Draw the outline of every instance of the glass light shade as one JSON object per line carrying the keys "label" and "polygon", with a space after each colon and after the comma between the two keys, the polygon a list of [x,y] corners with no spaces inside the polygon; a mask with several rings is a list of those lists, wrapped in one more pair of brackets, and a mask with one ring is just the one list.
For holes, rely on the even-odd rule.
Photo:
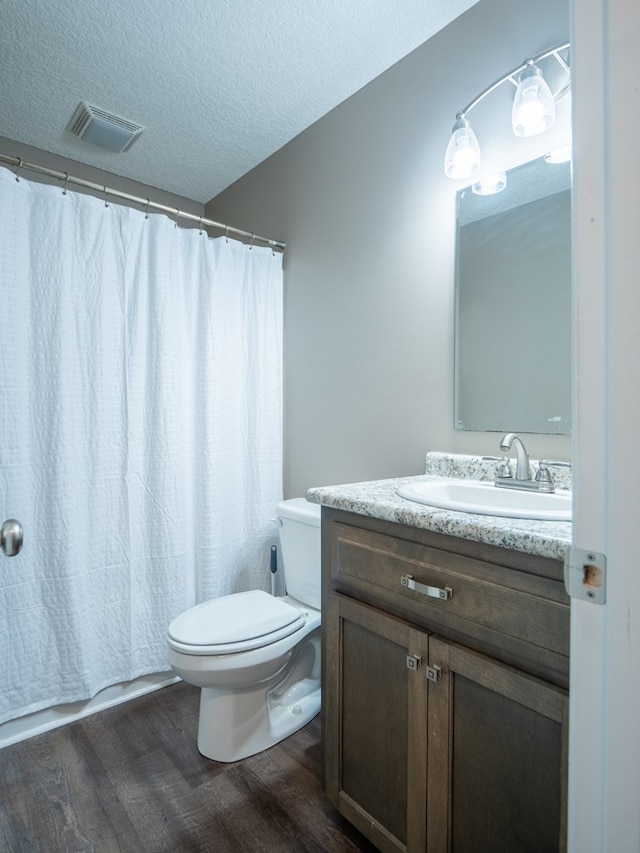
{"label": "glass light shade", "polygon": [[483,195],[483,196],[496,194],[504,190],[507,184],[507,177],[505,172],[502,172],[480,180],[472,185],[472,192],[477,195]]}
{"label": "glass light shade", "polygon": [[555,121],[555,104],[553,96],[539,69],[534,65],[530,65],[522,71],[512,108],[512,124],[514,134],[519,137],[526,137],[536,135],[543,132],[552,126]]}
{"label": "glass light shade", "polygon": [[567,145],[549,152],[549,153],[543,156],[546,163],[553,164],[562,164],[568,162],[572,159],[572,145]]}
{"label": "glass light shade", "polygon": [[444,166],[446,176],[453,179],[466,178],[476,175],[480,168],[480,150],[477,138],[469,123],[461,117],[456,122],[452,130],[452,134],[445,153]]}

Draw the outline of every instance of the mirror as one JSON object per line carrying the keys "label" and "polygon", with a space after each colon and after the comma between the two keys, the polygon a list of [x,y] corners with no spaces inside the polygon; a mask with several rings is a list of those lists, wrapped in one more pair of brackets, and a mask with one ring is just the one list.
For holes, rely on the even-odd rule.
{"label": "mirror", "polygon": [[541,158],[508,171],[506,189],[492,196],[475,195],[469,187],[458,192],[456,250],[455,429],[460,430],[571,434],[571,164],[552,164]]}

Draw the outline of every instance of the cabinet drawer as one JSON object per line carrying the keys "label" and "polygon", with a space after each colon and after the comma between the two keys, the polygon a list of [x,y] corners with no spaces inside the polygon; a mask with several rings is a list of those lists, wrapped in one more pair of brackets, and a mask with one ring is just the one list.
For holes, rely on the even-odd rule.
{"label": "cabinet drawer", "polygon": [[561,582],[408,540],[336,522],[333,526],[331,568],[332,582],[335,588],[361,592],[381,605],[390,604],[392,610],[410,616],[422,615],[438,625],[450,620],[457,630],[464,630],[464,623],[501,634],[564,656],[569,655],[569,601]]}

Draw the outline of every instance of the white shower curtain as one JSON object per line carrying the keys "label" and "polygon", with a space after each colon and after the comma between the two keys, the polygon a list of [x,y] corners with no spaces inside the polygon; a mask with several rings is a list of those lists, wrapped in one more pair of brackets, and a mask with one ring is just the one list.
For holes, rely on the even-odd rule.
{"label": "white shower curtain", "polygon": [[273,518],[282,487],[281,412],[282,266],[280,253],[177,227],[167,216],[151,215],[91,197],[32,182],[0,168],[0,499],[5,517],[19,518],[25,530],[24,550],[13,559],[0,555],[0,722],[56,704],[88,698],[106,686],[167,669],[166,628],[175,614],[203,599],[252,587],[269,588],[269,549],[277,534]]}

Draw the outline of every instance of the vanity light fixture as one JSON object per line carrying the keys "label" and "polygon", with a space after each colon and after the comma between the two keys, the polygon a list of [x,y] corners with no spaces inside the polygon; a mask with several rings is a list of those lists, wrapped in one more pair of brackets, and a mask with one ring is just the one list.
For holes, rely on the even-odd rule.
{"label": "vanity light fixture", "polygon": [[[528,59],[493,83],[477,96],[465,107],[457,113],[451,136],[445,153],[444,166],[446,176],[453,179],[473,177],[479,173],[481,160],[478,140],[467,118],[468,113],[473,109],[487,96],[507,81],[517,87],[512,110],[512,127],[516,136],[523,137],[535,135],[549,129],[555,121],[555,103],[570,90],[570,70],[567,59],[570,48],[570,41],[542,52]],[[555,59],[566,78],[556,93],[552,93],[543,76],[540,65],[550,58]]]}
{"label": "vanity light fixture", "polygon": [[471,188],[474,194],[484,196],[496,194],[504,190],[507,184],[507,177],[505,172],[501,172],[486,178],[484,178],[474,183]]}
{"label": "vanity light fixture", "polygon": [[551,164],[562,164],[568,162],[572,159],[572,145],[567,145],[551,151],[547,154],[544,157],[545,162]]}
{"label": "vanity light fixture", "polygon": [[534,136],[550,128],[555,123],[555,102],[550,89],[539,69],[532,61],[521,73],[512,109],[512,124],[514,135],[521,137]]}
{"label": "vanity light fixture", "polygon": [[447,176],[454,179],[459,178],[464,178],[476,175],[479,171],[481,161],[479,144],[476,136],[468,121],[463,117],[459,115],[452,130],[452,134],[445,155],[445,172]]}

